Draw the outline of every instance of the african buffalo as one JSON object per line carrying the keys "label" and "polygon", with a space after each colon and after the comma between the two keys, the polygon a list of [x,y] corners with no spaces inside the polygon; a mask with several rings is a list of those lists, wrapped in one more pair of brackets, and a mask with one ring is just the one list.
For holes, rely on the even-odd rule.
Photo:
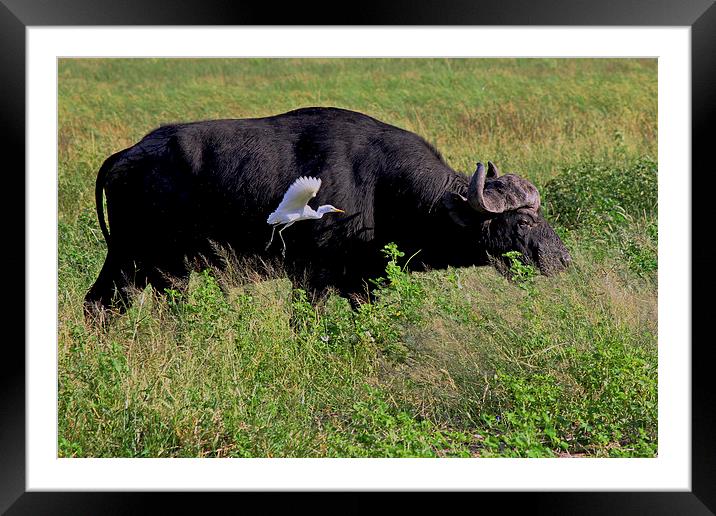
{"label": "african buffalo", "polygon": [[[151,132],[138,143],[109,157],[100,168],[96,183],[96,207],[101,229],[108,246],[108,255],[97,280],[86,295],[85,306],[89,314],[109,306],[127,304],[127,287],[151,284],[160,291],[169,286],[169,277],[187,278],[189,262],[202,255],[209,264],[215,257],[215,243],[231,249],[239,256],[279,259],[280,245],[265,250],[272,228],[265,221],[291,184],[300,176],[320,177],[322,185],[313,203],[338,205],[345,213],[297,224],[284,234],[288,246],[284,266],[290,278],[316,294],[331,286],[347,297],[365,291],[365,280],[380,275],[384,268],[383,245],[393,241],[409,256],[419,251],[410,264],[412,269],[483,265],[515,249],[547,275],[565,268],[570,260],[569,252],[540,213],[540,196],[534,185],[515,174],[500,175],[493,163],[479,164],[471,178],[450,168],[434,147],[415,134],[356,112],[341,109],[312,107],[264,118],[219,120],[165,125]],[[109,233],[104,218],[102,192],[106,194]]]}

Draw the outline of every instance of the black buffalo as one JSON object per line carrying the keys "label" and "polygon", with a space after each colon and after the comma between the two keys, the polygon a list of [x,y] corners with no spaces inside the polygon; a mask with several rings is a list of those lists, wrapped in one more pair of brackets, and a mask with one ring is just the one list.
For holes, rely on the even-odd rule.
{"label": "black buffalo", "polygon": [[[381,247],[392,241],[409,255],[419,252],[411,262],[412,269],[440,268],[486,264],[510,250],[518,250],[545,275],[563,269],[571,259],[566,248],[539,212],[540,194],[530,182],[513,174],[500,175],[494,164],[479,165],[471,178],[450,169],[433,146],[417,135],[359,113],[335,108],[305,108],[266,118],[217,120],[167,125],[154,130],[136,144],[109,157],[99,171],[96,184],[96,204],[99,223],[108,246],[107,258],[97,279],[84,299],[88,314],[112,305],[125,305],[129,287],[150,283],[161,292],[170,285],[169,278],[186,278],[191,261],[200,256],[210,263],[218,244],[233,250],[236,255],[270,260],[279,256],[281,245],[264,250],[271,233],[266,216],[277,207],[288,187],[300,176],[320,177],[322,185],[312,204],[331,204],[346,211],[319,220],[298,222],[284,233],[288,250],[283,265],[291,278],[315,294],[333,286],[344,296],[365,292],[365,280],[380,275],[384,265]],[[106,194],[109,233],[104,220],[102,194]]]}

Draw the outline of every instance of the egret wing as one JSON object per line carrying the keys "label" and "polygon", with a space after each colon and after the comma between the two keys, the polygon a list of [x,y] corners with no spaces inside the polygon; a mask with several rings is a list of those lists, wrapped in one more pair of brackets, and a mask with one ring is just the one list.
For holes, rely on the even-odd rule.
{"label": "egret wing", "polygon": [[303,209],[311,198],[315,197],[321,185],[321,179],[313,177],[300,177],[292,184],[284,195],[282,200],[275,212],[276,213],[282,213],[298,211]]}

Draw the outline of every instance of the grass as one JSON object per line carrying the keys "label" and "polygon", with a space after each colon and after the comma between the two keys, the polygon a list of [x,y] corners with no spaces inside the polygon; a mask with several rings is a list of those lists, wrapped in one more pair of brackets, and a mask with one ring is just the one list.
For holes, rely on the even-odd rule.
{"label": "grass", "polygon": [[[587,456],[651,457],[657,454],[656,60],[566,59],[258,59],[84,60],[59,62],[58,365],[59,455],[79,457],[353,457]],[[374,300],[353,311],[345,299],[334,294],[314,305],[284,278],[236,280],[237,271],[193,273],[188,291],[160,297],[150,287],[137,293],[130,311],[103,330],[84,325],[81,300],[101,267],[106,249],[94,213],[94,179],[104,157],[133,143],[157,125],[173,121],[269,115],[306,105],[334,105],[358,110],[419,133],[437,146],[454,169],[471,172],[477,159],[495,161],[502,170],[517,172],[531,179],[541,190],[547,216],[572,252],[574,265],[559,277],[540,277],[514,257],[506,276],[489,267],[441,270],[409,275],[400,249],[385,248],[386,269]]]}

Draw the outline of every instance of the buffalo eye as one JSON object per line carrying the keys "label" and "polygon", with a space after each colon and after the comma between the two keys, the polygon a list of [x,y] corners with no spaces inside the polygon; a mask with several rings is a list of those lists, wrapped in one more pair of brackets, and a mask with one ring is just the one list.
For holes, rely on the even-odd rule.
{"label": "buffalo eye", "polygon": [[520,219],[517,223],[520,227],[525,228],[530,226],[530,222],[528,220],[524,219]]}

